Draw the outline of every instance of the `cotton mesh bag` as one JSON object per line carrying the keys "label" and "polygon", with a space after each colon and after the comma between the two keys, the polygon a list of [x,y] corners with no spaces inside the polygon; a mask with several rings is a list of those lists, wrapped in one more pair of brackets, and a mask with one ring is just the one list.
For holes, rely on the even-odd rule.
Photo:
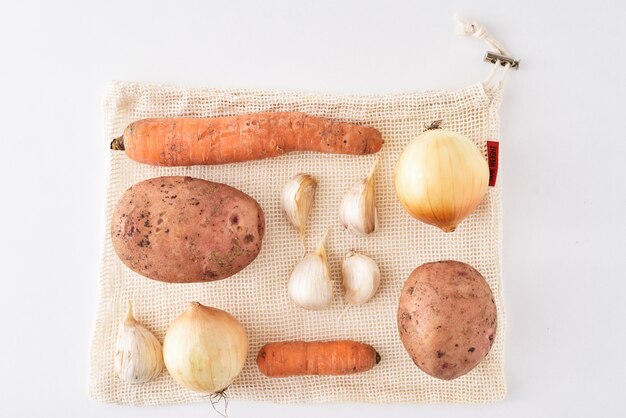
{"label": "cotton mesh bag", "polygon": [[[509,64],[501,68],[499,60],[488,80],[461,89],[385,95],[352,96],[248,89],[182,88],[132,82],[113,81],[107,88],[104,100],[104,147],[134,120],[157,117],[216,117],[261,112],[297,112],[379,128],[385,141],[375,175],[379,224],[376,232],[364,238],[349,234],[339,223],[338,210],[342,197],[357,180],[366,176],[378,155],[359,156],[298,152],[271,159],[213,166],[175,167],[155,167],[134,162],[122,152],[111,151],[106,208],[106,233],[101,264],[99,305],[90,357],[90,394],[97,401],[131,405],[160,405],[208,401],[207,395],[190,391],[177,384],[166,371],[147,384],[131,385],[120,380],[114,372],[114,357],[119,325],[125,317],[131,300],[136,318],[162,342],[169,324],[194,301],[227,311],[241,322],[248,333],[249,353],[243,370],[225,392],[230,399],[292,403],[337,402],[402,403],[481,403],[497,401],[505,396],[503,345],[505,326],[501,282],[501,184],[490,187],[480,207],[451,234],[412,219],[403,209],[394,192],[393,177],[395,163],[404,147],[433,121],[442,120],[446,128],[464,134],[485,152],[487,141],[499,140],[498,109],[501,101],[502,81]],[[190,176],[230,185],[255,198],[266,213],[266,231],[260,254],[250,265],[232,277],[217,282],[186,284],[163,283],[140,276],[125,266],[115,254],[109,234],[114,207],[125,190],[141,180],[168,175]],[[451,382],[435,379],[417,368],[401,344],[396,323],[398,300],[404,281],[418,265],[437,260],[457,260],[470,264],[485,277],[494,295],[498,318],[496,338],[488,355],[473,371]],[[307,229],[306,246],[311,251],[329,229],[326,243],[335,294],[330,308],[322,311],[306,311],[290,301],[286,286],[292,269],[302,256],[300,237],[281,212],[280,199],[281,188],[295,173],[311,173],[319,183]],[[342,376],[312,376],[269,378],[260,373],[255,363],[259,349],[268,342],[298,340],[312,341],[346,339],[370,343],[380,354],[382,362],[368,372]],[[366,304],[345,310],[340,270],[342,260],[351,249],[370,256],[379,264],[382,280],[377,294]],[[480,24],[460,22],[459,29],[465,34],[484,39],[497,53],[508,55]]]}

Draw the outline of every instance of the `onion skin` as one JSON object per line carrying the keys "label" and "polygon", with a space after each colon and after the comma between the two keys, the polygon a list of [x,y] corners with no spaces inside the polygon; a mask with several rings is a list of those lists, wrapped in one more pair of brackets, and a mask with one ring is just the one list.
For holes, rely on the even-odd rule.
{"label": "onion skin", "polygon": [[458,133],[442,129],[432,129],[425,132],[411,142],[400,155],[395,171],[395,185],[396,193],[402,205],[409,214],[422,222],[439,227],[445,232],[453,232],[460,222],[475,211],[482,201],[487,191],[489,178],[489,171],[487,161],[480,151],[469,139]]}
{"label": "onion skin", "polygon": [[220,392],[227,388],[241,371],[245,363],[248,349],[248,342],[246,332],[238,320],[226,312],[215,308],[204,306],[197,302],[192,302],[188,310],[175,319],[171,324],[164,339],[163,354],[166,367],[169,372],[178,383],[187,388],[198,392],[213,393]]}

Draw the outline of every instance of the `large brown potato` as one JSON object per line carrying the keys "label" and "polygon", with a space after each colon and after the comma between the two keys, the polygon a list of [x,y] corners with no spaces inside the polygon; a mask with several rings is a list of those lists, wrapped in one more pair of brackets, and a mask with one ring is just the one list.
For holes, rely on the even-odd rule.
{"label": "large brown potato", "polygon": [[400,336],[405,348],[417,366],[425,372],[434,377],[446,380],[454,379],[467,373],[475,367],[488,353],[494,340],[496,329],[496,309],[491,289],[480,273],[467,264],[455,261],[442,261],[424,264],[414,270],[406,281],[400,297],[397,319]]}
{"label": "large brown potato", "polygon": [[119,257],[129,268],[142,275],[159,281],[184,283],[220,280],[237,273],[253,261],[259,253],[264,233],[264,215],[260,206],[253,198],[230,186],[189,177],[172,176],[149,179],[136,184],[127,190],[121,198],[113,215],[111,229],[113,245]]}

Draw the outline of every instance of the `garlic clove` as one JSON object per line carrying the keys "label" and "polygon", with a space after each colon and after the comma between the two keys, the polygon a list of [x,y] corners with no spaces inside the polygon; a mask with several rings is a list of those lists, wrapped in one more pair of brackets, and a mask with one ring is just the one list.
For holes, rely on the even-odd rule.
{"label": "garlic clove", "polygon": [[330,278],[330,269],[328,263],[326,251],[324,245],[326,235],[319,245],[315,252],[308,254],[300,261],[295,266],[290,277],[288,285],[288,293],[291,299],[299,306],[305,309],[312,310],[321,310],[329,307],[332,299],[332,284]]}
{"label": "garlic clove", "polygon": [[347,230],[356,235],[365,236],[375,231],[378,224],[378,218],[375,199],[375,185],[374,174],[378,161],[377,159],[368,176],[355,184],[344,197],[341,203],[340,210],[340,222]]}
{"label": "garlic clove", "polygon": [[155,336],[135,319],[132,312],[132,306],[129,302],[129,308],[127,316],[124,322],[120,325],[114,360],[114,368],[116,373],[120,379],[128,383],[135,384],[144,383],[158,376],[163,369],[164,365],[162,351],[162,346]]}
{"label": "garlic clove", "polygon": [[380,271],[376,263],[370,257],[354,252],[350,252],[343,261],[342,268],[343,285],[345,290],[345,299],[347,304],[352,305],[361,305],[367,302],[375,295],[380,283]]}
{"label": "garlic clove", "polygon": [[299,232],[303,248],[305,247],[305,236],[307,220],[313,205],[314,197],[317,187],[317,182],[315,178],[308,174],[299,173],[295,176],[284,185],[281,196],[281,203],[283,211],[290,222]]}

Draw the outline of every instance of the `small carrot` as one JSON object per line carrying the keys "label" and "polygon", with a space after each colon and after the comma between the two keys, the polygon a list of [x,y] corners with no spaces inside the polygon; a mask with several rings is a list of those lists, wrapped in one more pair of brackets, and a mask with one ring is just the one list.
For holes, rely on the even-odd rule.
{"label": "small carrot", "polygon": [[124,150],[131,159],[146,164],[165,166],[211,165],[254,160],[277,156],[293,151],[315,151],[328,153],[351,154],[359,155],[376,153],[381,149],[383,142],[380,132],[374,128],[340,122],[296,112],[268,112],[227,117],[209,118],[156,118],[140,120],[132,123],[126,128],[123,136],[112,140],[111,149]]}
{"label": "small carrot", "polygon": [[299,341],[270,343],[260,349],[257,359],[257,364],[260,371],[268,377],[282,377],[306,375],[342,375],[367,371],[380,362],[380,356],[372,346],[358,342],[346,340],[318,342],[305,342]]}

